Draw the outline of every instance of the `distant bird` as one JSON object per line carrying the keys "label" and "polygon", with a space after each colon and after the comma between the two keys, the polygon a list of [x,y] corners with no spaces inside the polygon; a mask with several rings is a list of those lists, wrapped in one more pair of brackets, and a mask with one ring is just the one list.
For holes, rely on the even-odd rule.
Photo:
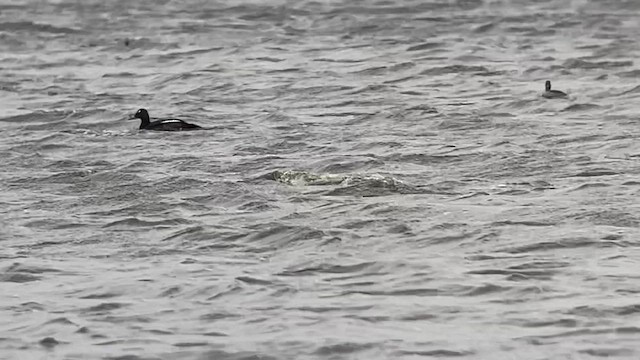
{"label": "distant bird", "polygon": [[551,90],[551,83],[548,79],[545,83],[545,91],[542,95],[543,97],[548,98],[565,98],[569,95],[561,91],[557,90]]}
{"label": "distant bird", "polygon": [[195,124],[191,124],[179,119],[162,119],[151,122],[149,115],[146,109],[140,109],[130,118],[133,119],[137,118],[142,120],[139,129],[145,130],[166,131],[173,131],[194,130],[198,130],[203,128]]}

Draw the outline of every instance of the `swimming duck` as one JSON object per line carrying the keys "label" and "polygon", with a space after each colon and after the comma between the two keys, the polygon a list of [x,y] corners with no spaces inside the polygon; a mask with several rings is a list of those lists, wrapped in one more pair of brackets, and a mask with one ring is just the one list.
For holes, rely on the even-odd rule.
{"label": "swimming duck", "polygon": [[561,91],[557,90],[551,90],[551,83],[548,79],[545,83],[545,91],[542,95],[543,97],[548,98],[565,98],[569,95]]}
{"label": "swimming duck", "polygon": [[141,119],[141,123],[139,129],[147,130],[164,131],[172,131],[195,130],[201,129],[203,128],[195,124],[191,124],[179,119],[162,119],[151,122],[147,109],[139,109],[131,119],[135,119],[136,118]]}

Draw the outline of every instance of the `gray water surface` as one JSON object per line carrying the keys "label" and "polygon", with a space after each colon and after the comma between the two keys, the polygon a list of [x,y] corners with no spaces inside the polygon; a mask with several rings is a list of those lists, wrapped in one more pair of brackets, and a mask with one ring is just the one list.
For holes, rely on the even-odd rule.
{"label": "gray water surface", "polygon": [[[477,1],[96,1],[0,1],[0,358],[5,359],[495,359],[636,359],[640,357],[640,241],[640,151],[638,118],[640,91],[640,3],[635,1]],[[180,117],[210,130],[178,133],[138,131],[139,122],[127,118],[139,108],[147,108],[153,117]],[[541,97],[547,78],[570,98],[549,100]]]}

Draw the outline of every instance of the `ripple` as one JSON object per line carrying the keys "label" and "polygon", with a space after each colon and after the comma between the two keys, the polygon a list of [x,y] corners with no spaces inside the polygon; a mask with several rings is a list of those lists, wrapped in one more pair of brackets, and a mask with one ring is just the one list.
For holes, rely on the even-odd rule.
{"label": "ripple", "polygon": [[591,62],[587,61],[578,59],[569,59],[564,62],[562,66],[565,68],[574,69],[608,69],[620,67],[626,67],[634,65],[631,61],[613,61]]}
{"label": "ripple", "polygon": [[14,32],[15,31],[32,31],[49,33],[56,34],[71,34],[82,33],[83,31],[71,28],[61,27],[57,27],[52,25],[39,23],[35,23],[30,21],[21,21],[17,22],[0,22],[0,31]]}
{"label": "ripple", "polygon": [[448,65],[450,66],[437,67],[425,70],[420,73],[420,75],[440,75],[454,73],[458,74],[459,73],[487,73],[490,71],[486,67],[482,66],[453,65]]}
{"label": "ripple", "polygon": [[103,226],[104,228],[115,227],[123,228],[130,227],[169,227],[173,225],[189,224],[189,220],[179,218],[163,220],[153,221],[149,221],[141,220],[132,216],[131,218],[128,218],[107,223]]}
{"label": "ripple", "polygon": [[313,353],[322,356],[330,356],[338,354],[351,354],[370,349],[376,347],[376,343],[364,343],[360,344],[356,343],[340,343],[342,344],[337,344],[325,346],[322,346],[315,350]]}

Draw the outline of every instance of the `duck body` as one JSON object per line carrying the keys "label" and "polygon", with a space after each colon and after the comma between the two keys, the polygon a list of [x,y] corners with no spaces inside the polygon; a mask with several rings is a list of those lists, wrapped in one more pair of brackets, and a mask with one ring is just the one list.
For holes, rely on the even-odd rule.
{"label": "duck body", "polygon": [[548,98],[565,98],[569,95],[561,91],[557,90],[552,90],[551,87],[551,83],[548,79],[545,83],[545,91],[542,95],[543,97]]}
{"label": "duck body", "polygon": [[182,120],[178,119],[163,119],[150,122],[146,125],[141,122],[139,129],[159,131],[175,131],[192,130],[203,129],[199,125],[188,123]]}
{"label": "duck body", "polygon": [[203,129],[199,125],[188,123],[180,119],[162,119],[154,121],[151,121],[148,113],[146,109],[139,109],[136,113],[132,118],[134,119],[136,118],[141,120],[141,123],[139,129],[143,130],[166,131],[175,131],[196,130]]}

